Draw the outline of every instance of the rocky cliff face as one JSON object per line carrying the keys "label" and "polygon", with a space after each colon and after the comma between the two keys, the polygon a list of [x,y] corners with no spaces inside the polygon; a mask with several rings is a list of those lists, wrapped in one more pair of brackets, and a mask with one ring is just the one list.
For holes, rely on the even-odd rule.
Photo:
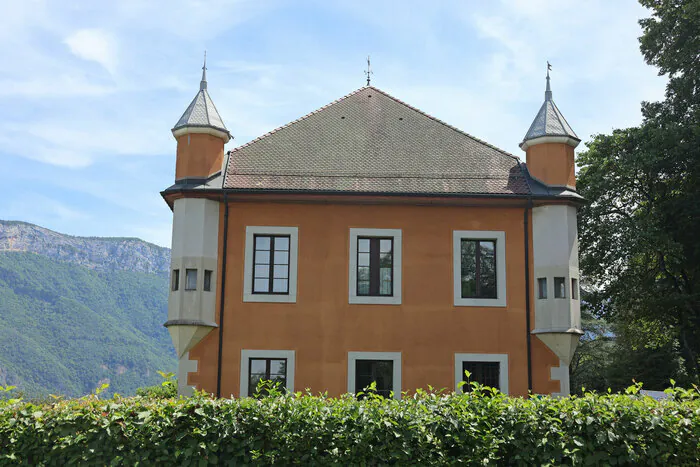
{"label": "rocky cliff face", "polygon": [[39,226],[17,221],[0,221],[0,252],[7,251],[32,252],[56,260],[78,264],[94,270],[123,270],[168,275],[170,263],[170,250],[133,238],[77,237],[61,234]]}

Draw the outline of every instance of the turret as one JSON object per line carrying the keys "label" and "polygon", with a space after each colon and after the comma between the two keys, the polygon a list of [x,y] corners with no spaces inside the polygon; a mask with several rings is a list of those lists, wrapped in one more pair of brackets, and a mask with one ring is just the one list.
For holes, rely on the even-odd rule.
{"label": "turret", "polygon": [[[179,361],[178,374],[180,393],[187,395],[192,389],[187,382],[187,373],[196,371],[196,362],[189,360],[189,351],[216,327],[215,305],[218,287],[218,240],[220,209],[219,201],[196,196],[191,196],[185,191],[182,196],[173,201],[173,226],[171,258],[171,280],[168,307],[168,321],[164,324],[170,332]],[[195,183],[216,174],[222,170],[224,145],[231,137],[206,89],[206,57],[199,91],[171,132],[177,140],[176,183]]]}
{"label": "turret", "polygon": [[[535,282],[535,328],[532,332],[560,359],[560,366],[552,368],[551,379],[560,381],[560,395],[566,395],[570,393],[568,368],[581,335],[579,281],[577,207],[562,201],[537,202],[533,209],[532,220],[533,244],[533,259]],[[520,146],[526,153],[526,165],[531,176],[548,186],[557,189],[575,190],[574,149],[580,141],[553,101],[548,69],[545,100]]]}
{"label": "turret", "polygon": [[205,58],[200,89],[172,130],[173,135],[177,141],[176,181],[188,178],[205,178],[220,171],[224,160],[224,145],[232,138],[207,91],[206,66],[206,55]]}
{"label": "turret", "polygon": [[526,152],[526,161],[529,172],[535,178],[548,185],[575,188],[575,174],[574,151],[580,140],[570,126],[552,99],[552,94],[548,69],[546,79],[545,99],[523,140],[519,147]]}

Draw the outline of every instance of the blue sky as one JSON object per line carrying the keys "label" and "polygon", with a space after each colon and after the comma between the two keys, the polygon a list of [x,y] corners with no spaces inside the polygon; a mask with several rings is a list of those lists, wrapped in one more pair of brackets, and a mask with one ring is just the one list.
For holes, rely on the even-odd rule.
{"label": "blue sky", "polygon": [[134,236],[169,247],[171,231],[171,212],[158,193],[174,181],[175,143],[170,131],[198,89],[203,51],[207,49],[209,91],[234,139],[226,148],[231,149],[363,86],[365,59],[371,53],[374,72],[372,84],[420,109],[516,155],[524,157],[518,146],[543,100],[545,63],[551,61],[554,100],[584,143],[593,135],[640,123],[640,102],[662,99],[665,81],[638,53],[639,19],[649,14],[633,0],[382,1],[272,0],[75,1],[0,0],[0,162],[4,176],[0,191],[0,219],[24,220],[72,235]]}

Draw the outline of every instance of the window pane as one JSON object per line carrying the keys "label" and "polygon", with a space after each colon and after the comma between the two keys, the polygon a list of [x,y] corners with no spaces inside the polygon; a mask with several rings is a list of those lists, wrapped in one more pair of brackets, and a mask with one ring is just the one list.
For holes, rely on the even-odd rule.
{"label": "window pane", "polygon": [[287,237],[275,237],[274,247],[275,251],[288,251],[289,249],[289,238]]}
{"label": "window pane", "polygon": [[255,264],[269,264],[270,260],[270,253],[266,251],[256,251],[255,254]]}
{"label": "window pane", "polygon": [[196,290],[197,282],[197,270],[195,269],[186,269],[186,284],[185,289],[188,290]]}
{"label": "window pane", "polygon": [[358,281],[358,295],[369,295],[370,288],[370,284],[369,281]]}
{"label": "window pane", "polygon": [[554,280],[555,298],[566,298],[566,292],[565,288],[566,282],[564,277],[555,277]]}
{"label": "window pane", "polygon": [[266,371],[266,360],[264,359],[250,359],[250,370],[251,374],[260,374],[265,375]]}
{"label": "window pane", "polygon": [[288,279],[289,275],[288,274],[288,266],[286,265],[281,265],[279,266],[275,265],[274,268],[274,278]]}
{"label": "window pane", "polygon": [[479,298],[497,298],[496,281],[496,269],[495,246],[495,241],[479,241],[480,257],[479,292]]}
{"label": "window pane", "polygon": [[358,281],[369,281],[370,279],[370,268],[368,267],[358,267]]}
{"label": "window pane", "polygon": [[255,277],[258,278],[268,278],[269,276],[269,269],[270,269],[269,265],[256,265],[255,268]]}
{"label": "window pane", "polygon": [[211,291],[211,285],[212,271],[210,270],[205,270],[204,275],[204,282],[203,287],[204,291]]}
{"label": "window pane", "polygon": [[380,256],[380,263],[379,267],[384,268],[386,267],[391,269],[393,260],[392,258],[392,254],[390,253],[381,253]]}
{"label": "window pane", "polygon": [[394,242],[390,239],[381,239],[380,242],[380,251],[381,253],[392,252],[392,244]]}
{"label": "window pane", "polygon": [[392,268],[380,268],[380,295],[392,295]]}
{"label": "window pane", "polygon": [[282,375],[282,376],[286,375],[286,360],[282,359],[271,359],[270,362],[270,374],[273,375]]}
{"label": "window pane", "polygon": [[546,299],[547,297],[547,279],[545,278],[538,278],[538,298],[541,299]]}
{"label": "window pane", "polygon": [[461,240],[461,272],[462,298],[472,298],[476,296],[476,241],[470,240]]}
{"label": "window pane", "polygon": [[255,249],[258,250],[270,250],[270,237],[264,236],[256,236],[255,241]]}
{"label": "window pane", "polygon": [[368,253],[359,253],[358,256],[358,266],[367,266],[367,268],[370,264],[370,254]]}
{"label": "window pane", "polygon": [[578,284],[578,280],[572,277],[571,282],[572,286],[571,287],[571,291],[572,299],[578,300],[579,289]]}
{"label": "window pane", "polygon": [[269,292],[269,281],[266,277],[265,279],[255,279],[254,282],[254,287],[253,291],[256,292],[266,293]]}
{"label": "window pane", "polygon": [[276,265],[279,264],[288,264],[289,262],[289,252],[285,251],[279,252],[275,251],[274,256],[274,262]]}
{"label": "window pane", "polygon": [[273,292],[283,293],[287,293],[288,291],[288,280],[286,279],[274,279],[273,282]]}
{"label": "window pane", "polygon": [[[479,383],[483,385],[495,388],[500,389],[500,364],[497,362],[463,362],[463,369],[462,376],[464,381],[468,381],[465,373],[467,370],[470,374],[469,381]],[[463,392],[470,392],[472,388],[470,385],[463,385]]]}
{"label": "window pane", "polygon": [[358,241],[358,252],[367,252],[367,254],[370,250],[370,240],[366,238],[359,238]]}
{"label": "window pane", "polygon": [[376,382],[377,393],[388,398],[390,392],[393,388],[393,361],[389,360],[357,360],[355,367],[356,372],[355,377],[356,381],[355,388],[356,393],[362,391],[373,382]]}
{"label": "window pane", "polygon": [[172,280],[172,290],[176,292],[179,288],[179,283],[180,271],[179,269],[175,269],[174,271],[173,269]]}

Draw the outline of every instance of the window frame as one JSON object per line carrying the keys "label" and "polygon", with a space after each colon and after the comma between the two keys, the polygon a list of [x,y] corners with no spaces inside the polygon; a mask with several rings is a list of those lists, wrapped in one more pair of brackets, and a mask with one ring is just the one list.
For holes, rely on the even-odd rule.
{"label": "window frame", "polygon": [[179,268],[171,270],[173,273],[171,277],[171,291],[179,291],[180,287],[180,270]]}
{"label": "window frame", "polygon": [[[349,293],[348,304],[387,304],[400,305],[402,301],[402,229],[394,229],[357,228],[350,228],[349,239]],[[358,238],[372,238],[387,239],[391,238],[393,240],[392,251],[392,295],[358,295],[358,283],[357,279],[358,257]]]}
{"label": "window frame", "polygon": [[288,393],[294,392],[295,362],[295,350],[262,350],[242,349],[241,352],[239,389],[239,397],[250,397],[248,390],[250,375],[250,359],[286,359],[287,363],[286,368],[287,372],[286,377],[286,389]]}
{"label": "window frame", "polygon": [[[369,240],[369,263],[368,267],[370,276],[369,283],[369,294],[360,294],[360,282],[359,277],[356,281],[356,295],[364,297],[389,297],[393,296],[394,286],[394,270],[393,266],[394,258],[394,237],[372,237],[356,236],[357,245],[356,272],[361,267],[365,267],[360,265],[360,254],[366,253],[360,251],[359,245],[361,240]],[[377,260],[381,263],[381,241],[391,241],[391,252],[392,264],[390,277],[391,289],[390,294],[381,294],[381,264],[377,264]],[[375,274],[372,269],[373,258],[376,269]],[[376,295],[371,293],[374,287],[377,291]],[[376,248],[373,253],[372,246],[373,242]]]}
{"label": "window frame", "polygon": [[[506,266],[506,237],[504,231],[477,231],[455,230],[453,233],[453,278],[454,306],[499,307],[507,307]],[[478,240],[495,241],[496,269],[496,289],[497,293],[496,298],[462,298],[462,277],[461,250],[462,240]]]}
{"label": "window frame", "polygon": [[[195,291],[197,290],[198,282],[198,269],[196,268],[186,268],[185,271],[185,285],[184,290],[187,291]],[[194,287],[189,287],[189,277],[190,272],[194,272]]]}
{"label": "window frame", "polygon": [[[268,226],[246,226],[244,265],[243,302],[264,302],[287,303],[295,303],[297,298],[298,241],[298,227]],[[253,281],[255,246],[255,236],[289,236],[289,246],[288,293],[269,293],[253,292]],[[270,272],[274,277],[274,271]]]}
{"label": "window frame", "polygon": [[483,362],[481,363],[495,362],[499,363],[499,391],[507,395],[509,394],[508,361],[508,354],[484,354],[462,353],[455,353],[454,356],[455,381],[454,382],[455,392],[459,394],[463,394],[463,388],[459,386],[459,383],[464,380],[462,370],[464,362]]}
{"label": "window frame", "polygon": [[[285,235],[273,234],[263,234],[257,233],[253,235],[253,267],[251,272],[252,276],[252,286],[251,293],[258,295],[289,295],[290,279],[291,241],[291,236],[286,234]],[[255,290],[255,281],[263,278],[255,276],[255,269],[258,265],[257,260],[257,250],[255,246],[257,238],[270,238],[269,260],[268,267],[268,292],[259,292]],[[274,255],[279,252],[285,252],[285,250],[277,250],[275,247],[276,240],[286,238],[288,242],[288,246],[289,250],[286,250],[287,256],[287,277],[285,278],[287,282],[287,290],[284,292],[274,292],[274,269],[275,265]]]}
{"label": "window frame", "polygon": [[[259,360],[265,361],[266,367],[265,375],[269,381],[271,369],[271,360],[285,361],[285,371],[288,365],[288,361],[287,358],[275,357],[248,357],[248,394],[251,395],[250,378],[253,362],[254,361]],[[284,388],[286,391],[286,381],[288,372],[286,371],[284,376],[285,380],[285,384]]]}
{"label": "window frame", "polygon": [[356,364],[357,360],[390,360],[393,362],[392,381],[393,385],[392,390],[394,394],[394,399],[401,400],[401,381],[402,371],[401,367],[402,357],[401,352],[364,352],[352,351],[348,353],[348,386],[348,394],[356,394],[355,388],[356,382]]}

